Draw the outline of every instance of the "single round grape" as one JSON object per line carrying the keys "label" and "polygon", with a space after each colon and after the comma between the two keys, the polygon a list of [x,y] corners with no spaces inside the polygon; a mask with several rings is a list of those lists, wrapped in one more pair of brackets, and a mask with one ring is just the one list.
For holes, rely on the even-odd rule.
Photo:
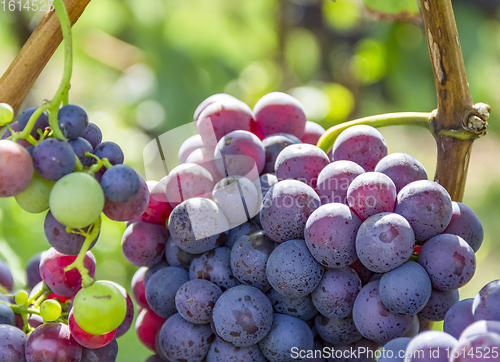
{"label": "single round grape", "polygon": [[313,189],[304,183],[294,180],[284,180],[271,187],[265,196],[262,203],[260,218],[262,226],[267,235],[273,240],[279,243],[295,239],[304,239],[304,230],[309,217],[321,204],[319,197]]}
{"label": "single round grape", "polygon": [[[36,254],[29,259],[26,265],[26,272],[27,276],[28,288],[31,289],[37,284],[42,281],[42,279],[40,275],[40,262],[42,258],[42,252],[37,254]],[[2,284],[1,280],[0,279],[0,284]],[[0,275],[2,274],[0,271]]]}
{"label": "single round grape", "polygon": [[311,299],[310,295],[295,298],[284,296],[273,289],[270,289],[266,294],[270,301],[272,305],[275,312],[278,313],[288,315],[306,321],[310,320],[316,316],[318,312]]}
{"label": "single round grape", "polygon": [[354,270],[348,267],[336,269],[330,269],[326,271],[319,285],[311,294],[312,302],[321,314],[329,318],[344,318],[350,315],[357,296],[362,288],[360,279]]}
{"label": "single round grape", "polygon": [[81,107],[71,104],[67,104],[60,108],[58,114],[58,123],[61,130],[65,137],[69,139],[76,139],[82,136],[86,131],[88,124],[88,117],[85,111]]}
{"label": "single round grape", "polygon": [[232,273],[241,284],[249,285],[257,288],[265,293],[272,288],[268,281],[266,273],[266,268],[268,259],[274,249],[274,242],[270,239],[262,231],[258,231],[247,235],[242,235],[236,242],[231,250],[230,258]]}
{"label": "single round grape", "polygon": [[178,247],[173,241],[172,237],[169,237],[166,244],[165,251],[165,257],[167,262],[170,266],[174,266],[183,268],[188,269],[191,263],[196,256],[196,254],[187,253]]}
{"label": "single round grape", "polygon": [[117,328],[123,321],[126,315],[127,309],[127,305],[126,300],[118,289],[109,283],[102,281],[97,281],[90,286],[79,291],[75,297],[73,303],[73,311],[75,320],[80,327],[85,331],[92,334],[99,335],[106,334]]}
{"label": "single round grape", "polygon": [[305,109],[297,99],[287,94],[279,92],[273,92],[262,97],[256,104],[253,110],[255,118],[256,126],[255,134],[262,139],[270,135],[277,133],[288,133],[300,138],[304,135],[305,128],[307,119],[305,113]]}
{"label": "single round grape", "polygon": [[[40,136],[38,130],[43,134],[46,128],[49,127],[49,117],[47,111],[43,111],[41,115],[37,118],[30,133],[36,140],[40,140]],[[30,107],[22,112],[19,117],[18,120],[19,131],[23,131],[25,128],[29,120],[33,114],[37,109],[37,107]]]}
{"label": "single round grape", "polygon": [[217,93],[219,94],[214,94],[210,96],[200,103],[196,109],[194,113],[194,121],[197,121],[200,115],[203,111],[206,108],[213,103],[226,99],[238,100],[237,99],[231,95],[223,93]]}
{"label": "single round grape", "polygon": [[329,268],[340,268],[349,265],[354,262],[357,258],[355,241],[358,230],[362,223],[358,216],[351,211],[347,205],[337,203],[323,205],[313,212],[307,221],[305,231],[305,241],[309,250],[315,259],[322,265]]}
{"label": "single round grape", "polygon": [[211,344],[215,337],[209,325],[207,324],[203,325],[190,323],[183,319],[179,314],[175,314],[166,321],[159,332],[159,337],[160,349],[162,353],[168,360],[175,361],[184,361],[201,362],[207,354]]}
{"label": "single round grape", "polygon": [[417,241],[425,241],[443,232],[449,224],[452,216],[452,202],[450,196],[444,187],[433,181],[421,180],[410,183],[405,186],[398,194],[395,212],[406,218],[412,227]]}
{"label": "single round grape", "polygon": [[457,235],[463,238],[472,248],[476,253],[482,244],[484,236],[484,231],[481,222],[473,210],[463,203],[456,202],[452,202],[452,216],[449,224],[443,233]]}
{"label": "single round grape", "polygon": [[71,140],[68,142],[71,146],[76,156],[79,159],[83,166],[89,167],[95,162],[95,158],[85,156],[85,152],[93,153],[93,148],[89,141],[81,137],[74,140]]}
{"label": "single round grape", "polygon": [[246,347],[237,347],[232,344],[225,341],[219,338],[215,338],[206,357],[206,362],[225,362],[229,361],[248,362],[266,362],[268,361],[264,356],[258,346],[259,345],[254,345]]}
{"label": "single round grape", "polygon": [[175,300],[176,293],[181,286],[189,280],[188,272],[184,269],[176,267],[165,267],[156,272],[149,280],[146,284],[146,298],[149,306],[157,315],[164,318],[168,318],[176,313]]}
{"label": "single round grape", "polygon": [[262,143],[259,138],[249,131],[238,130],[229,133],[222,137],[218,142],[214,152],[214,157],[219,174],[224,177],[233,176],[243,176],[252,180],[258,177],[263,171],[265,162],[265,151]]}
{"label": "single round grape", "polygon": [[165,192],[164,191],[159,183],[155,181],[148,181],[147,184],[149,192],[149,202],[147,208],[139,219],[142,221],[157,224],[165,226],[172,209],[170,205],[166,200]]}
{"label": "single round grape", "polygon": [[26,343],[26,362],[52,361],[81,362],[82,348],[72,337],[68,326],[61,323],[47,323],[36,328],[30,335]]}
{"label": "single round grape", "polygon": [[145,286],[144,279],[147,269],[146,267],[140,267],[134,274],[131,283],[132,292],[135,300],[139,308],[149,308],[146,298],[145,293]]}
{"label": "single round grape", "polygon": [[409,261],[383,275],[380,281],[380,289],[379,287],[380,298],[384,304],[391,312],[403,315],[413,315],[421,311],[427,304],[431,295],[432,289],[431,281],[424,268],[414,261]]}
{"label": "single round grape", "polygon": [[144,279],[144,283],[146,286],[149,280],[155,273],[164,268],[171,266],[164,260],[162,260],[162,261],[148,268],[145,274]]}
{"label": "single round grape", "polygon": [[168,228],[175,244],[188,253],[199,254],[213,249],[221,245],[226,241],[227,237],[226,233],[229,228],[228,222],[223,213],[214,201],[206,198],[191,198],[176,206],[169,217]]}
{"label": "single round grape", "polygon": [[485,285],[475,297],[472,309],[475,320],[489,320],[500,321],[500,312],[498,308],[499,303],[500,299],[500,280],[495,280]]}
{"label": "single round grape", "polygon": [[6,103],[0,103],[0,126],[4,126],[11,123],[14,117],[14,112],[13,107]]}
{"label": "single round grape", "polygon": [[413,316],[405,316],[396,314],[387,309],[380,298],[379,289],[380,281],[375,281],[366,285],[359,293],[354,304],[353,311],[353,319],[357,329],[365,338],[382,343],[385,343],[393,339],[401,337],[405,335],[411,327],[413,320]]}
{"label": "single round grape", "polygon": [[179,148],[178,157],[179,164],[185,163],[188,156],[195,150],[202,147],[205,147],[205,142],[204,144],[203,140],[199,134],[196,134],[186,139]]}
{"label": "single round grape", "polygon": [[138,194],[140,186],[140,180],[136,171],[129,166],[125,165],[116,165],[105,171],[101,179],[100,183],[106,198],[116,203],[122,203],[128,201]]}
{"label": "single round grape", "polygon": [[426,270],[431,280],[433,287],[442,291],[457,289],[468,283],[472,278],[475,272],[476,266],[476,258],[473,250],[468,243],[459,236],[448,234],[442,234],[436,236],[425,242],[420,251],[418,261]]}
{"label": "single round grape", "polygon": [[187,321],[196,324],[209,324],[211,319],[213,308],[217,300],[222,294],[221,289],[213,283],[202,279],[194,279],[196,280],[191,280],[182,285],[178,290],[175,297],[175,303],[178,313]]}
{"label": "single round grape", "polygon": [[318,314],[315,319],[315,327],[320,337],[326,341],[335,345],[344,345],[354,343],[363,337],[356,327],[352,316],[348,316],[344,318],[329,318],[321,314]]}
{"label": "single round grape", "polygon": [[140,189],[136,196],[124,203],[116,203],[108,199],[105,200],[103,212],[109,219],[116,221],[130,221],[139,219],[149,206],[149,192],[148,187],[144,179],[139,174],[140,184]]}
{"label": "single round grape", "polygon": [[84,133],[81,137],[87,140],[91,145],[94,150],[102,141],[102,133],[99,127],[93,123],[89,123]]}
{"label": "single round grape", "polygon": [[311,330],[305,322],[299,319],[290,316],[275,313],[273,316],[273,323],[270,331],[258,344],[260,349],[265,357],[271,362],[282,362],[289,361],[293,351],[297,350],[301,351],[306,350],[312,350],[314,347],[314,338]]}
{"label": "single round grape", "polygon": [[222,339],[239,347],[247,347],[256,344],[268,334],[272,327],[273,313],[272,307],[270,302],[262,292],[253,287],[241,285],[225,291],[215,304],[212,317],[214,332]]}
{"label": "single round grape", "polygon": [[15,197],[18,204],[24,211],[31,213],[41,213],[49,208],[49,198],[54,182],[46,180],[42,178],[35,172],[34,173],[30,183],[26,189]]}
{"label": "single round grape", "polygon": [[431,294],[430,298],[428,302],[424,308],[420,311],[420,315],[426,319],[430,321],[440,321],[444,320],[446,314],[451,307],[459,301],[459,291],[457,290],[441,291],[433,288]]}
{"label": "single round grape", "polygon": [[454,337],[446,333],[438,331],[426,331],[419,334],[411,340],[407,347],[406,352],[408,357],[407,362],[426,362],[430,361],[441,362],[448,362],[451,352],[458,342]]}
{"label": "single round grape", "polygon": [[55,219],[62,224],[72,228],[83,228],[88,226],[94,222],[99,218],[104,206],[104,194],[98,182],[91,176],[85,173],[77,172],[65,176],[54,185],[50,194],[49,200],[50,210]]}
{"label": "single round grape", "polygon": [[185,163],[189,163],[196,164],[201,166],[209,172],[212,177],[214,182],[218,182],[222,177],[219,172],[216,165],[216,161],[214,158],[214,152],[215,144],[214,147],[202,147],[195,150],[187,157]]}
{"label": "single round grape", "polygon": [[237,285],[237,281],[234,277],[231,269],[230,258],[231,251],[225,247],[220,247],[195,257],[192,262],[189,269],[189,277],[191,280],[198,279],[203,279],[208,280],[220,287],[222,291],[224,291]]}
{"label": "single round grape", "polygon": [[60,317],[62,310],[61,306],[57,301],[53,300],[45,300],[40,306],[40,315],[44,320],[45,321],[52,322],[56,320],[56,319]]}
{"label": "single round grape", "polygon": [[156,338],[161,328],[166,321],[167,320],[157,315],[151,310],[148,308],[144,308],[139,313],[136,321],[135,328],[139,341],[146,347],[153,351],[156,351]]}
{"label": "single round grape", "polygon": [[405,355],[406,349],[408,345],[412,338],[408,338],[400,337],[402,338],[397,338],[385,344],[381,351],[381,358],[379,358],[378,362],[405,362]]}
{"label": "single round grape", "polygon": [[302,297],[311,293],[319,284],[323,276],[324,270],[318,262],[312,256],[303,240],[291,240],[277,246],[272,252],[268,259],[266,271],[269,283],[279,293],[289,297]]}
{"label": "single round grape", "polygon": [[300,181],[308,185],[314,189],[316,189],[319,174],[330,162],[325,152],[316,146],[307,144],[294,144],[287,147],[277,155],[275,166],[275,172],[278,180],[293,179]]}
{"label": "single round grape", "polygon": [[387,144],[381,133],[376,129],[370,126],[364,125],[356,125],[350,127],[341,133],[336,139],[332,149],[332,161],[345,160],[353,161],[362,167],[367,172],[374,170],[378,162],[387,155]]}
{"label": "single round grape", "polygon": [[0,198],[12,197],[18,195],[28,188],[33,176],[33,163],[30,155],[26,149],[20,145],[10,140],[0,140]]}
{"label": "single round grape", "polygon": [[394,183],[398,193],[406,185],[414,181],[423,180],[427,180],[427,174],[423,165],[415,158],[405,153],[392,153],[383,158],[377,165],[374,172],[378,172],[388,175]]}
{"label": "single round grape", "polygon": [[16,319],[14,313],[8,304],[0,303],[0,325],[4,325],[3,324],[15,326],[16,324]]}
{"label": "single round grape", "polygon": [[0,285],[2,286],[10,292],[13,288],[13,284],[14,284],[12,272],[10,270],[7,264],[5,264],[1,259],[0,261]]}
{"label": "single round grape", "polygon": [[101,143],[95,147],[94,151],[94,155],[101,159],[106,158],[112,165],[123,164],[124,160],[124,156],[120,146],[115,143],[110,141],[106,141]]}
{"label": "single round grape", "polygon": [[315,122],[310,121],[306,121],[303,137],[302,135],[301,140],[304,144],[305,143],[313,145],[316,145],[321,136],[326,132],[325,130],[322,126]]}
{"label": "single round grape", "polygon": [[28,298],[28,294],[26,291],[22,290],[19,291],[15,293],[15,303],[19,305],[23,305],[27,302]]}
{"label": "single round grape", "polygon": [[408,221],[398,214],[392,213],[381,213],[372,216],[363,222],[358,231],[356,238],[356,248],[357,254],[361,262],[369,269],[377,273],[384,273],[394,269],[400,266],[410,258],[413,252],[415,244],[415,239],[413,231]]}
{"label": "single round grape", "polygon": [[151,267],[164,259],[165,246],[170,233],[168,231],[165,227],[159,225],[142,222],[137,222],[129,225],[123,235],[121,243],[123,254],[130,263],[136,266],[144,266]]}
{"label": "single round grape", "polygon": [[444,320],[443,327],[443,331],[449,334],[458,339],[464,330],[470,325],[475,322],[472,310],[474,299],[472,298],[468,298],[460,301],[451,307],[446,314]]}
{"label": "single round grape", "polygon": [[83,330],[77,323],[74,318],[73,311],[71,309],[68,319],[68,325],[72,336],[82,347],[89,348],[100,348],[110,343],[114,340],[116,333],[116,329],[115,329],[108,333],[100,335],[91,334]]}
{"label": "single round grape", "polygon": [[234,245],[239,238],[245,235],[249,235],[262,230],[258,224],[252,221],[247,222],[239,225],[229,230],[228,234],[228,238],[225,246],[232,249]]}
{"label": "single round grape", "polygon": [[354,179],[365,172],[361,166],[351,161],[340,160],[331,163],[324,167],[319,174],[316,189],[321,199],[323,204],[330,203],[340,203],[347,204],[347,190]]}
{"label": "single round grape", "polygon": [[56,181],[69,174],[74,170],[76,162],[76,156],[71,146],[67,141],[55,138],[47,138],[37,144],[33,151],[33,165],[36,172],[43,178],[52,181]]}
{"label": "single round grape", "polygon": [[265,163],[263,173],[275,173],[275,162],[277,157],[282,150],[290,145],[302,143],[298,138],[292,135],[283,133],[274,134],[267,137],[262,140],[262,144],[264,148],[265,152]]}
{"label": "single round grape", "polygon": [[13,326],[8,325],[4,324],[0,324],[0,361],[9,361],[26,362],[25,355],[25,348],[27,341],[28,337],[19,329]]}
{"label": "single round grape", "polygon": [[125,317],[123,321],[116,330],[116,334],[115,338],[118,338],[124,335],[130,328],[132,324],[134,317],[134,313],[135,307],[126,289],[122,286],[114,282],[110,281],[102,281],[109,284],[110,284],[118,289],[122,295],[126,300],[127,309]]}
{"label": "single round grape", "polygon": [[118,352],[118,344],[115,338],[110,343],[103,347],[94,349],[82,348],[82,357],[80,362],[115,362],[117,358]]}

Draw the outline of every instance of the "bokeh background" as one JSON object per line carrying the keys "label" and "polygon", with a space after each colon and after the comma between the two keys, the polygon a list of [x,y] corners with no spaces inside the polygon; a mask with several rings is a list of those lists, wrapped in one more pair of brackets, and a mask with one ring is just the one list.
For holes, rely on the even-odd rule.
{"label": "bokeh background", "polygon": [[[306,108],[308,117],[327,128],[340,122],[368,115],[398,111],[431,111],[436,105],[434,82],[422,22],[415,20],[405,22],[377,20],[366,10],[360,0],[209,0],[103,0],[92,1],[73,29],[75,62],[69,101],[85,108],[91,121],[101,126],[105,139],[122,145],[127,163],[143,174],[142,149],[153,138],[180,125],[191,122],[196,105],[213,93],[227,92],[245,101],[252,107],[261,96],[272,91],[285,91],[297,97]],[[485,283],[500,278],[500,163],[500,29],[500,3],[496,0],[453,0],[469,82],[474,101],[488,102],[494,110],[489,122],[489,134],[474,145],[464,201],[475,210],[485,227],[485,241],[477,255],[478,269],[474,279],[461,290],[461,298],[473,297]],[[13,199],[0,199],[0,257],[14,270],[17,288],[22,288],[25,282],[24,266],[31,256],[49,247],[43,232],[44,214],[34,215],[22,211]],[[97,260],[97,278],[114,280],[130,289],[130,279],[137,268],[127,263],[121,252],[120,242],[124,224],[105,220],[99,242],[93,250]],[[24,11],[11,12],[0,10],[0,74],[4,72],[44,14]],[[410,127],[391,127],[381,130],[388,142],[390,152],[407,152],[418,158],[433,178],[436,154],[434,139],[425,131]],[[41,75],[22,107],[36,106],[54,94],[62,73],[63,55],[60,48]],[[142,362],[150,353],[138,342],[133,328],[120,341],[119,362]]]}

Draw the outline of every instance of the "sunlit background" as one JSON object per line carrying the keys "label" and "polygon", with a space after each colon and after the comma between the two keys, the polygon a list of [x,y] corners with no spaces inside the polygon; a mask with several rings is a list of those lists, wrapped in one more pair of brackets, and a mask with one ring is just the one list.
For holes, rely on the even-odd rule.
{"label": "sunlit background", "polygon": [[[122,145],[127,163],[143,174],[142,149],[152,138],[190,121],[196,106],[205,98],[213,93],[227,92],[245,101],[252,107],[262,95],[276,90],[288,92],[300,100],[306,108],[308,117],[327,128],[339,122],[373,114],[400,111],[431,111],[436,105],[434,82],[423,28],[420,22],[398,22],[376,21],[357,0],[301,0],[287,1],[265,0],[149,0],[93,0],[73,29],[75,62],[70,101],[85,108],[91,121],[103,129],[104,138]],[[453,0],[473,100],[489,103],[493,109],[488,136],[476,142],[472,155],[464,202],[473,208],[483,222],[486,240],[477,255],[478,269],[473,280],[461,290],[461,298],[473,297],[486,282],[500,278],[500,251],[497,237],[500,233],[500,112],[500,6],[497,0]],[[13,199],[0,199],[0,258],[6,261],[15,273],[17,287],[22,288],[25,282],[24,266],[31,256],[50,247],[43,233],[44,214],[34,215],[22,211]],[[136,269],[126,261],[121,252],[120,241],[125,225],[106,220],[99,241],[93,251],[97,260],[97,278],[114,280],[130,289],[130,280]],[[43,14],[23,11],[5,12],[0,9],[0,74],[5,71]],[[390,152],[407,152],[418,158],[425,166],[431,179],[434,173],[436,152],[433,138],[425,131],[409,127],[393,127],[381,130],[388,142]],[[23,104],[23,109],[40,103],[54,94],[62,73],[63,55],[59,48]],[[133,328],[120,341],[119,361],[142,362],[150,353],[140,344]]]}

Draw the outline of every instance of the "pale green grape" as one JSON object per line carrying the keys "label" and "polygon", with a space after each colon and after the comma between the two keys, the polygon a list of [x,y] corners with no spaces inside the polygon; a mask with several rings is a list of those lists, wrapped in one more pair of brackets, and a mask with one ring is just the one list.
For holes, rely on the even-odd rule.
{"label": "pale green grape", "polygon": [[114,286],[108,282],[104,281],[99,281],[86,288],[81,289],[74,298],[73,307],[73,314],[76,322],[83,330],[91,334],[100,335],[108,333],[117,328],[123,321],[126,315],[127,306],[126,300],[120,291]]}
{"label": "pale green grape", "polygon": [[43,302],[40,307],[40,315],[44,320],[49,322],[57,320],[60,316],[62,311],[61,305],[56,301],[52,299]]}
{"label": "pale green grape", "polygon": [[49,205],[52,213],[56,220],[68,227],[75,228],[83,228],[88,226],[98,219],[104,207],[104,194],[99,184],[94,177],[82,172],[76,172],[67,175],[56,182],[51,191],[49,201]]}
{"label": "pale green grape", "polygon": [[0,126],[4,126],[12,122],[14,115],[14,111],[12,107],[9,104],[5,103],[0,103]]}
{"label": "pale green grape", "polygon": [[15,303],[19,305],[24,305],[28,299],[28,293],[22,289],[15,294]]}
{"label": "pale green grape", "polygon": [[49,199],[50,193],[55,182],[46,180],[42,178],[35,172],[31,181],[28,187],[22,192],[15,197],[18,204],[22,209],[30,213],[41,213],[49,208]]}

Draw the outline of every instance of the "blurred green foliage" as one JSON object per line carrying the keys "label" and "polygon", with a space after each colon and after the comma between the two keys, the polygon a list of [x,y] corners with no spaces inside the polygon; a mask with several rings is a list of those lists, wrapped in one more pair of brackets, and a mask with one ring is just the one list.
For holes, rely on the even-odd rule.
{"label": "blurred green foliage", "polygon": [[[286,1],[268,0],[149,0],[92,1],[74,28],[75,62],[70,101],[82,106],[88,111],[90,119],[102,128],[105,139],[119,143],[124,150],[127,163],[143,174],[142,150],[152,138],[192,120],[194,109],[205,98],[213,93],[227,92],[245,101],[252,107],[263,94],[277,90],[289,92],[303,103],[310,118],[327,128],[342,121],[373,114],[397,111],[431,111],[436,105],[434,82],[422,23],[418,21],[404,22],[375,21],[359,0],[290,0]],[[478,271],[473,281],[462,290],[462,297],[472,297],[486,282],[500,277],[499,252],[496,237],[500,232],[500,170],[498,161],[500,124],[500,90],[500,10],[497,0],[454,1],[454,7],[473,100],[489,103],[493,109],[488,138],[478,141],[473,151],[465,200],[483,220],[486,232],[485,244],[478,254]],[[8,262],[15,273],[17,287],[23,286],[25,276],[23,268],[30,256],[49,247],[43,233],[44,215],[31,215],[21,210],[12,199],[1,199],[0,204],[0,257]],[[130,280],[136,268],[127,263],[121,252],[120,241],[125,225],[105,220],[101,237],[93,251],[97,260],[97,277],[116,281],[130,288]],[[4,72],[42,16],[40,13],[0,11],[0,73]],[[431,136],[415,129],[400,127],[383,130],[392,152],[409,152],[422,160],[431,178],[435,167],[435,147]],[[42,74],[24,104],[24,108],[39,104],[54,94],[61,75],[62,55],[60,48]],[[120,340],[119,362],[142,361],[149,353],[137,340],[133,329]]]}

